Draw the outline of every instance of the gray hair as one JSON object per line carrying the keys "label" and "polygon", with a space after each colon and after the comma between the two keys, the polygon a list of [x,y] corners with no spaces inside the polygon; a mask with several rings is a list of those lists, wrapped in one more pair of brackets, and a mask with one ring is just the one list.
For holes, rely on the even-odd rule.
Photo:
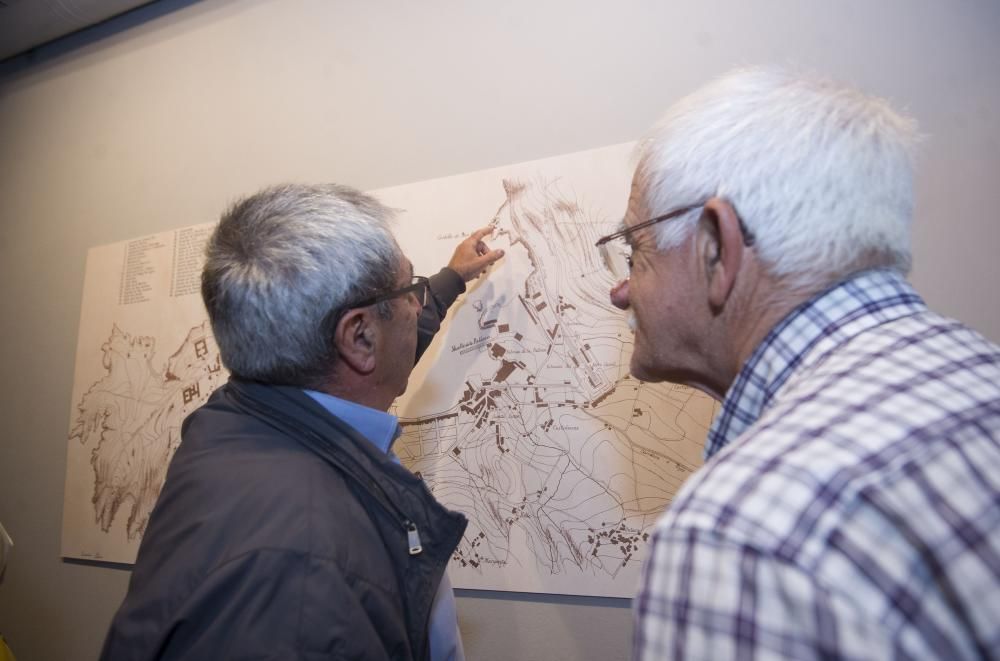
{"label": "gray hair", "polygon": [[202,294],[223,362],[234,376],[268,383],[317,388],[324,383],[336,359],[332,333],[343,306],[391,287],[397,278],[401,251],[388,225],[393,213],[374,198],[347,186],[331,185],[285,185],[269,188],[239,201],[223,214],[207,245],[202,281]]}
{"label": "gray hair", "polygon": [[[637,181],[644,192],[644,204],[653,216],[716,196],[728,199],[756,239],[755,250],[771,273],[793,286],[812,290],[864,268],[889,267],[906,274],[910,267],[910,229],[913,205],[913,160],[919,138],[915,121],[894,111],[886,102],[830,81],[798,77],[781,69],[746,69],[733,72],[676,103],[638,147]],[[678,244],[692,231],[701,209],[678,220],[657,226],[657,242],[662,250]]]}

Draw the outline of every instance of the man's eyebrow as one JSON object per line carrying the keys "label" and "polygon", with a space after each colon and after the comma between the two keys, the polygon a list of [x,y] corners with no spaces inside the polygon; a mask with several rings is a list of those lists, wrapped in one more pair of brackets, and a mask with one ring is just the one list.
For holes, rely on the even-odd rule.
{"label": "man's eyebrow", "polygon": [[413,262],[408,260],[409,264],[409,274],[411,281],[414,276],[414,268],[412,263]]}
{"label": "man's eyebrow", "polygon": [[[634,247],[633,238],[635,233],[629,232],[625,234],[621,238],[630,248]],[[618,223],[616,231],[621,232],[625,232],[628,228],[624,218]]]}

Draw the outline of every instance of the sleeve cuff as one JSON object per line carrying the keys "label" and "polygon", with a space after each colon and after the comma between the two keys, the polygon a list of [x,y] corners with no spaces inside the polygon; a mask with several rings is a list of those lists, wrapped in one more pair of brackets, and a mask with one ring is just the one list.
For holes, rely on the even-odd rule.
{"label": "sleeve cuff", "polygon": [[442,316],[453,303],[457,297],[466,291],[466,284],[456,272],[448,267],[444,267],[436,274],[429,278],[431,293],[437,303],[442,314]]}

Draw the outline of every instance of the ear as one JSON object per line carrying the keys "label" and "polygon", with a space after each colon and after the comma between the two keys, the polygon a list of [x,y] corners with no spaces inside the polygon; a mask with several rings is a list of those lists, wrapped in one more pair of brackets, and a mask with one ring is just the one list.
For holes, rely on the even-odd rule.
{"label": "ear", "polygon": [[339,359],[352,370],[362,375],[370,374],[376,368],[376,349],[378,334],[378,329],[371,308],[349,309],[338,323],[335,330],[334,340]]}
{"label": "ear", "polygon": [[698,228],[698,248],[708,292],[709,303],[713,310],[718,311],[722,309],[732,293],[744,258],[744,238],[739,218],[734,208],[722,198],[714,197],[705,204]]}

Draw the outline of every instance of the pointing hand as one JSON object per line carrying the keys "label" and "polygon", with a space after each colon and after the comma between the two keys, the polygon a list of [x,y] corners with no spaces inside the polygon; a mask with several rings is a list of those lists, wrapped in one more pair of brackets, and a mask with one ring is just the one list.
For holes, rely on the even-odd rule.
{"label": "pointing hand", "polygon": [[490,225],[477,230],[458,245],[447,267],[455,271],[466,283],[480,275],[491,265],[504,256],[504,251],[499,249],[491,250],[482,239],[494,231],[494,227]]}

